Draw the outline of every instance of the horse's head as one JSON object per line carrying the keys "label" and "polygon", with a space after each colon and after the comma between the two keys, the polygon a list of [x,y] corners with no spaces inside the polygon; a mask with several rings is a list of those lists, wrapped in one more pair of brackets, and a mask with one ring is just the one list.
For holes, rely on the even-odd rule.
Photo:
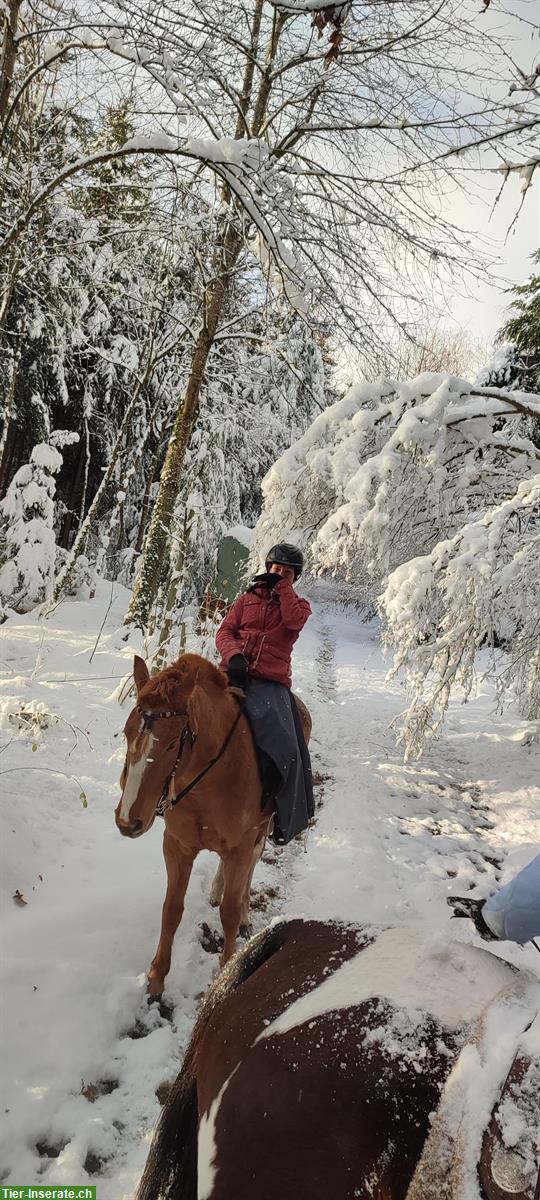
{"label": "horse's head", "polygon": [[146,664],[139,656],[135,656],[133,673],[137,692],[137,705],[130,713],[124,729],[127,745],[126,757],[120,780],[122,795],[115,812],[116,824],[123,835],[133,838],[145,833],[153,824],[158,804],[171,776],[182,745],[181,740],[183,731],[188,728],[192,734],[197,734],[197,718],[194,692],[199,673],[206,667],[220,675],[216,668],[195,655],[186,654],[178,662],[151,678]]}

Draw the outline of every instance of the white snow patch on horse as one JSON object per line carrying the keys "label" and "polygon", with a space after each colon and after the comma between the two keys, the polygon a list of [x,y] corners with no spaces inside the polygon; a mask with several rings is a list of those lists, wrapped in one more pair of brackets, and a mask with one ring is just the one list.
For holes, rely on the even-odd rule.
{"label": "white snow patch on horse", "polygon": [[487,953],[480,973],[477,947],[462,943],[443,943],[428,937],[426,945],[425,932],[411,928],[395,928],[382,931],[374,943],[343,964],[339,969],[316,988],[293,1003],[260,1034],[257,1040],[285,1033],[295,1027],[333,1011],[347,1008],[374,997],[385,999],[398,1007],[426,1011],[448,1027],[456,1027],[477,1017],[483,1009],[509,981],[510,969],[507,964]]}

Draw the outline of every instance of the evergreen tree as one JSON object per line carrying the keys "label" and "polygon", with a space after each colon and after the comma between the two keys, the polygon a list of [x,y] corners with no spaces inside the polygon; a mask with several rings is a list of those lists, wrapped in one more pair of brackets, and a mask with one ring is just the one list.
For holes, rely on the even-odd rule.
{"label": "evergreen tree", "polygon": [[[6,496],[0,505],[0,518],[3,524],[0,546],[0,599],[18,612],[26,612],[49,597],[51,592],[55,569],[56,549],[54,530],[54,515],[55,477],[62,464],[62,456],[55,445],[39,442],[33,449],[28,463],[19,468],[12,481]],[[59,435],[58,440],[71,440],[69,435]]]}
{"label": "evergreen tree", "polygon": [[475,382],[478,386],[485,387],[504,388],[508,390],[515,390],[523,386],[523,365],[521,356],[516,343],[503,342],[496,350],[489,360],[476,375]]}
{"label": "evergreen tree", "polygon": [[[533,273],[527,281],[513,289],[514,299],[511,306],[514,312],[502,328],[499,336],[514,342],[519,354],[521,379],[519,384],[525,391],[540,392],[540,274]],[[540,250],[534,257],[534,263],[540,263]]]}

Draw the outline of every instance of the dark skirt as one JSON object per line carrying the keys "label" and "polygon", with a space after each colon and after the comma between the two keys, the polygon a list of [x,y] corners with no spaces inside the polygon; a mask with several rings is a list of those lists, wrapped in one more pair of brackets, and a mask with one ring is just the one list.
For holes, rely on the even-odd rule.
{"label": "dark skirt", "polygon": [[263,785],[263,802],[273,801],[275,806],[275,826],[273,839],[280,844],[285,844],[306,828],[314,814],[314,803],[311,762],[298,711],[292,694],[288,688],[276,682],[250,678],[247,686],[244,710],[249,721],[258,753]]}

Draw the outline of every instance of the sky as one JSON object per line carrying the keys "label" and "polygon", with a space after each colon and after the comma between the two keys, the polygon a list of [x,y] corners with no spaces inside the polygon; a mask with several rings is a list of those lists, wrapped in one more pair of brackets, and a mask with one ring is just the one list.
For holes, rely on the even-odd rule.
{"label": "sky", "polygon": [[501,183],[501,177],[485,172],[482,177],[481,188],[486,200],[480,198],[479,178],[475,178],[475,195],[468,197],[457,191],[448,202],[446,214],[449,218],[478,235],[499,260],[491,271],[486,271],[485,282],[474,285],[456,282],[454,288],[446,288],[449,322],[465,327],[475,339],[491,342],[503,322],[511,299],[506,289],[527,279],[533,270],[532,255],[540,246],[540,176],[538,172],[527,194],[519,216],[515,219],[522,199],[519,176],[515,174],[509,177],[501,197],[493,212],[493,204]]}
{"label": "sky", "polygon": [[[540,248],[540,167],[524,196],[519,171],[510,172],[505,181],[500,169],[506,160],[518,167],[540,154],[537,128],[518,139],[508,138],[484,148],[480,156],[476,151],[446,161],[446,179],[440,175],[431,192],[423,186],[419,194],[441,221],[457,231],[460,245],[470,243],[470,272],[459,270],[452,276],[446,263],[435,277],[431,265],[424,277],[420,268],[412,290],[425,306],[418,310],[418,326],[414,325],[414,308],[404,314],[395,309],[417,338],[424,328],[437,329],[441,336],[465,331],[470,344],[472,376],[491,357],[498,332],[509,316],[514,286],[527,280],[535,269],[533,256]],[[484,59],[477,60],[477,48],[463,46],[462,64],[465,77],[477,74],[477,100],[505,104],[511,99],[529,117],[531,94],[522,88],[513,91],[511,85],[519,79],[518,72],[530,77],[540,63],[540,33],[538,0],[488,0],[487,10],[479,0],[463,0],[465,15],[486,38]],[[337,361],[340,384],[346,386],[367,368],[350,344],[338,347]],[[463,98],[465,107],[470,103],[465,90]],[[509,120],[516,120],[517,114],[509,115]],[[479,258],[484,264],[479,270]]]}
{"label": "sky", "polygon": [[[503,178],[497,170],[481,170],[469,161],[465,165],[465,178],[470,180],[470,188],[465,191],[456,188],[448,199],[444,214],[458,225],[471,231],[498,260],[491,272],[486,272],[485,283],[474,288],[456,285],[453,290],[446,290],[450,316],[458,325],[465,326],[474,338],[491,341],[504,320],[511,298],[505,289],[528,278],[534,268],[530,257],[540,248],[540,170],[536,172],[519,215],[516,219],[522,198],[521,181],[517,172],[509,176],[497,205],[493,208]],[[477,19],[492,36],[502,43],[510,57],[524,73],[531,74],[540,61],[540,38],[538,0],[511,0],[505,5],[503,0],[492,0],[486,12],[479,12]],[[526,161],[534,147],[534,132],[520,155],[508,145],[508,157],[512,162]],[[526,93],[518,92],[515,98],[526,104]],[[498,52],[494,67],[505,66]],[[508,80],[512,80],[513,72],[508,60]],[[501,90],[494,81],[494,93]]]}

